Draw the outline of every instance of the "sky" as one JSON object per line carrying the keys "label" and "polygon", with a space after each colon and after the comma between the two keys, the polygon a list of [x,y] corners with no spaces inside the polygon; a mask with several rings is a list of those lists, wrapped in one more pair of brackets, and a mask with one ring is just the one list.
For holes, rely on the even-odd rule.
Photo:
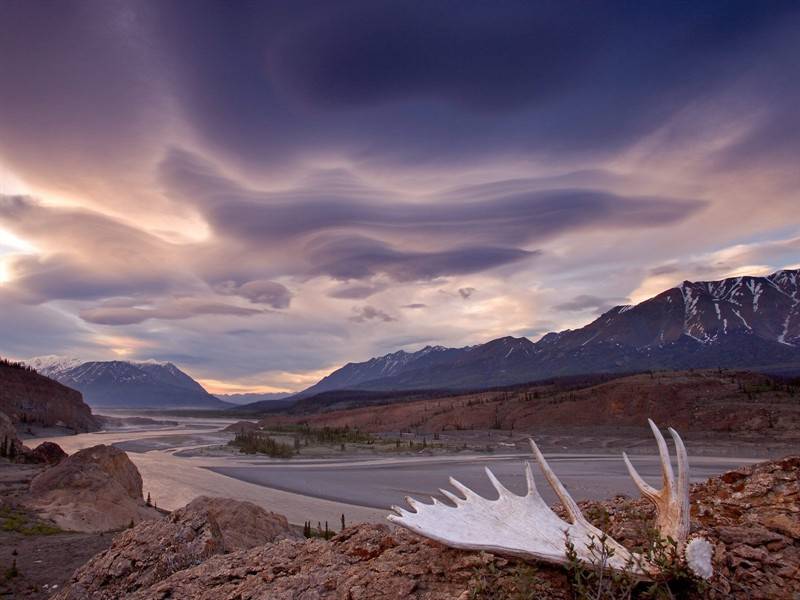
{"label": "sky", "polygon": [[796,2],[658,2],[365,0],[272,2],[0,0],[0,354],[14,358],[56,354],[95,360],[152,359],[174,362],[215,392],[300,390],[346,362],[427,345],[465,346],[508,335],[538,338],[548,331],[583,326],[611,306],[641,301],[683,281],[763,274],[800,265],[800,62],[800,8]]}

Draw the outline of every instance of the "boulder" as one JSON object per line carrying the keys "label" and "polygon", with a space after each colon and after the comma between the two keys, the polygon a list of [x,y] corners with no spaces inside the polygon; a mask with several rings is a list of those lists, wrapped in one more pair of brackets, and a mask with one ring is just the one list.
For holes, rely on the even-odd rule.
{"label": "boulder", "polygon": [[142,496],[142,479],[137,469],[125,452],[112,446],[100,445],[82,450],[43,472],[32,480],[30,490],[30,505],[55,522],[61,529],[89,532],[117,530],[146,519],[160,518],[160,513],[154,509],[146,506]]}
{"label": "boulder", "polygon": [[69,456],[66,453],[58,444],[51,442],[42,442],[30,452],[31,456],[36,462],[43,463],[50,465],[55,465],[61,462]]}
{"label": "boulder", "polygon": [[[449,549],[403,530],[393,530],[383,525],[364,525],[348,529],[328,542],[319,539],[302,542],[285,541],[229,555],[217,556],[197,566],[175,574],[159,583],[130,597],[139,600],[161,598],[209,600],[220,598],[268,598],[272,600],[292,600],[296,598],[379,600],[401,600],[412,598],[431,600],[453,600],[470,598],[469,591],[476,571],[494,562],[494,557],[486,554]],[[566,600],[568,595],[556,593],[545,598]],[[497,590],[497,597],[506,597]]]}
{"label": "boulder", "polygon": [[128,597],[138,590],[146,589],[174,573],[199,565],[212,556],[236,550],[241,551],[283,539],[299,537],[290,528],[284,517],[270,513],[251,503],[225,498],[199,497],[186,506],[174,512],[165,519],[142,523],[116,537],[111,547],[94,558],[76,572],[71,581],[57,597],[64,599],[112,599]]}
{"label": "boulder", "polygon": [[204,513],[217,523],[221,531],[225,548],[229,552],[247,549],[280,539],[300,539],[299,535],[292,530],[285,516],[267,511],[253,503],[226,498],[199,496],[183,509],[188,513]]}

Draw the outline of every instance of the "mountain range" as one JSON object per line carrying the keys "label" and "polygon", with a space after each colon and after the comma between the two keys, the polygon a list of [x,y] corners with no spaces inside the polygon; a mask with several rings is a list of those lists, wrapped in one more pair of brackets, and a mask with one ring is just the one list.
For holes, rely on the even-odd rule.
{"label": "mountain range", "polygon": [[257,402],[276,402],[290,397],[295,394],[291,392],[266,392],[262,393],[252,392],[246,393],[222,394],[214,394],[217,398],[225,402],[237,405],[251,404]]}
{"label": "mountain range", "polygon": [[141,361],[82,361],[78,359],[58,356],[44,356],[25,361],[38,372],[82,393],[85,401],[92,407],[121,408],[226,408],[232,406],[210,394],[196,381],[171,362]]}
{"label": "mountain range", "polygon": [[504,337],[479,345],[456,348],[429,346],[415,352],[398,351],[360,363],[348,363],[298,395],[304,397],[336,390],[356,390],[473,389],[514,384],[567,375],[700,368],[742,368],[788,374],[800,374],[800,270],[783,270],[765,277],[745,276],[705,282],[685,282],[636,305],[615,306],[583,328],[549,333],[536,342],[526,338]]}
{"label": "mountain range", "polygon": [[502,337],[483,344],[456,348],[430,345],[412,353],[402,350],[363,362],[346,364],[295,396],[279,399],[274,394],[216,397],[172,363],[151,361],[88,361],[56,356],[39,357],[26,362],[40,373],[81,392],[89,405],[97,407],[160,408],[229,408],[236,404],[236,410],[280,410],[303,398],[304,405],[315,395],[344,391],[389,392],[423,390],[463,390],[513,385],[556,377],[589,374],[701,368],[738,368],[790,375],[800,375],[800,270],[782,270],[765,277],[745,276],[705,282],[684,282],[636,305],[616,306],[582,328],[549,333],[535,342],[523,337]]}

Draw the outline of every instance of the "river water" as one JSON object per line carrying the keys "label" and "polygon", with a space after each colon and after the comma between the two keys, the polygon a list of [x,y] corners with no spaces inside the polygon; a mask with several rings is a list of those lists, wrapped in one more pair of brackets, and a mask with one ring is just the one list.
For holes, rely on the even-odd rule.
{"label": "river water", "polygon": [[[339,523],[342,514],[348,522],[383,522],[391,504],[402,504],[406,494],[424,498],[448,486],[448,476],[452,476],[487,497],[496,497],[483,469],[488,466],[509,489],[518,493],[524,493],[524,462],[529,457],[518,454],[481,455],[364,457],[278,460],[242,455],[204,455],[200,452],[185,451],[223,444],[231,435],[220,432],[230,421],[199,419],[180,419],[179,425],[152,429],[129,429],[49,438],[69,453],[98,444],[113,444],[125,449],[142,474],[145,490],[162,509],[174,510],[202,494],[250,501],[272,511],[284,514],[292,523],[301,524],[305,521]],[[607,498],[619,493],[638,495],[619,455],[554,454],[547,456],[551,466],[576,500]],[[690,457],[692,481],[698,481],[757,460],[745,458]],[[639,472],[654,485],[659,485],[660,470],[656,456],[631,457]],[[548,502],[556,500],[534,465],[539,490]]]}

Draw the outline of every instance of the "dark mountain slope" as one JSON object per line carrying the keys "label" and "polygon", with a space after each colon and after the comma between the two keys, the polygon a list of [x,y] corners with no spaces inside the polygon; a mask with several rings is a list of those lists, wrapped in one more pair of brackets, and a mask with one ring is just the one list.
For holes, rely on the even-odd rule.
{"label": "dark mountain slope", "polygon": [[99,427],[88,405],[84,402],[80,393],[19,364],[0,361],[0,412],[4,413],[17,425],[31,424],[44,427],[63,426],[78,432],[96,431]]}
{"label": "dark mountain slope", "polygon": [[752,369],[785,374],[800,374],[800,270],[783,270],[766,277],[739,277],[709,282],[685,282],[637,305],[614,307],[583,328],[548,334],[535,343],[525,338],[500,338],[481,345],[459,348],[427,347],[412,353],[400,351],[360,363],[348,363],[299,395],[307,396],[327,391],[349,389],[383,391],[431,389],[470,389],[515,384],[558,376],[605,372],[614,373],[662,369],[714,368],[718,367]]}
{"label": "dark mountain slope", "polygon": [[202,386],[172,363],[113,361],[96,361],[84,362],[59,359],[47,361],[33,359],[31,363],[40,371],[66,385],[82,392],[87,402],[93,407],[126,408],[226,408],[230,405],[209,394]]}

